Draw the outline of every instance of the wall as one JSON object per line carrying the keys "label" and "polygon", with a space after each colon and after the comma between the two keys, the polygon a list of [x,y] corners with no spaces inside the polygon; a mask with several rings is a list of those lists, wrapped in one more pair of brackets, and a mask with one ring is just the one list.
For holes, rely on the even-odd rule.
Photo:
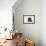
{"label": "wall", "polygon": [[46,46],[46,0],[42,0],[41,3],[41,34],[42,46]]}
{"label": "wall", "polygon": [[13,4],[17,1],[15,0],[0,0],[0,27],[6,27],[10,29],[12,28],[12,8]]}
{"label": "wall", "polygon": [[[36,44],[36,46],[41,46],[41,0],[23,0],[23,2],[19,3],[21,4],[16,7],[16,5],[13,6],[13,11],[14,17],[15,23],[14,21],[15,27],[18,31],[18,32],[22,32],[23,33],[23,37],[26,38],[34,40]],[[23,15],[35,15],[35,24],[23,24]]]}

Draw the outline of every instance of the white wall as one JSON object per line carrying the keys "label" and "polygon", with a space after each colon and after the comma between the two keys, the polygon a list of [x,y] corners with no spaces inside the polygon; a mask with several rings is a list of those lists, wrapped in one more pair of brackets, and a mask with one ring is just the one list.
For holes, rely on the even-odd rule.
{"label": "white wall", "polygon": [[42,39],[41,38],[42,42],[42,46],[46,46],[46,0],[42,0],[41,3],[41,37]]}
{"label": "white wall", "polygon": [[[37,45],[35,46],[46,46],[46,0],[40,0],[42,1],[38,0],[23,0],[23,2],[19,3],[22,5],[16,5],[18,6],[14,5],[13,8],[13,12],[15,17],[15,21],[14,24],[15,22],[15,27],[18,31],[23,33],[25,38],[26,37],[29,39],[33,39],[36,43]],[[23,24],[23,15],[30,15],[33,14],[35,15],[35,24]],[[43,45],[38,45],[41,44]]]}
{"label": "white wall", "polygon": [[[14,15],[15,19],[14,17],[15,21],[14,24],[15,22],[15,28],[19,31],[17,32],[22,32],[23,33],[25,38],[28,37],[26,38],[31,39],[35,41],[36,45],[37,46],[41,46],[41,1],[39,0],[23,0],[22,4],[21,2],[20,4],[17,8],[15,4],[13,8]],[[35,15],[35,24],[23,24],[23,15]]]}
{"label": "white wall", "polygon": [[12,8],[13,4],[17,1],[15,0],[0,0],[0,27],[6,27],[10,29],[12,28]]}

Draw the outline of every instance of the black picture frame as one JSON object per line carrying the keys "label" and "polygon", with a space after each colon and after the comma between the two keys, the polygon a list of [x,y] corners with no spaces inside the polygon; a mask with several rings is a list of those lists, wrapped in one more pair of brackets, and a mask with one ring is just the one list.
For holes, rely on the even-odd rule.
{"label": "black picture frame", "polygon": [[35,15],[23,15],[23,24],[35,24]]}

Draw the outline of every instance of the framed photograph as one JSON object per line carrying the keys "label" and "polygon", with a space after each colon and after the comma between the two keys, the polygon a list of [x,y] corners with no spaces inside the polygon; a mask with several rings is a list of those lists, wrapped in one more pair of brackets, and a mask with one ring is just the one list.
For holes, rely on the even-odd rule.
{"label": "framed photograph", "polygon": [[35,24],[35,15],[23,15],[23,24]]}

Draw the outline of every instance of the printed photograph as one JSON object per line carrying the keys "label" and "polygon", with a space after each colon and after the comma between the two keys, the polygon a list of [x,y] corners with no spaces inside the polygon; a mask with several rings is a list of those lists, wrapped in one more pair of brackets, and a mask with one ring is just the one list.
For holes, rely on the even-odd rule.
{"label": "printed photograph", "polygon": [[35,24],[35,15],[24,15],[23,18],[23,23],[26,24]]}

